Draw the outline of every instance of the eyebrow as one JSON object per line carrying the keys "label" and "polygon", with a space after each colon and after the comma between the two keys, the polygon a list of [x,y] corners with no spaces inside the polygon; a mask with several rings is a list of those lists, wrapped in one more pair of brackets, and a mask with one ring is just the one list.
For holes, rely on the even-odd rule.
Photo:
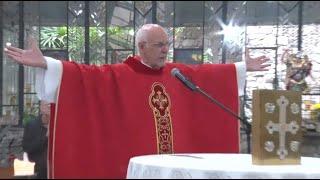
{"label": "eyebrow", "polygon": [[160,44],[160,43],[163,44],[169,44],[169,41],[164,42],[158,41],[160,42],[151,42],[149,43]]}

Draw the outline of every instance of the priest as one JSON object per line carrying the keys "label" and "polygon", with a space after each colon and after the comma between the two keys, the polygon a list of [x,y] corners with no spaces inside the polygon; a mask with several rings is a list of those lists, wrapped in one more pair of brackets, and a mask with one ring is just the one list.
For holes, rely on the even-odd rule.
{"label": "priest", "polygon": [[50,122],[49,131],[49,178],[125,178],[129,159],[135,156],[153,154],[180,153],[238,153],[240,144],[239,139],[239,121],[219,107],[214,105],[207,99],[189,90],[181,82],[171,75],[171,69],[176,68],[205,91],[234,112],[238,114],[238,97],[242,91],[244,84],[246,70],[267,70],[268,64],[263,64],[269,59],[264,56],[251,59],[247,53],[245,62],[234,64],[214,64],[190,65],[166,62],[169,44],[168,35],[162,27],[156,24],[146,24],[140,28],[136,34],[136,46],[139,51],[139,55],[129,57],[121,64],[99,66],[79,64],[68,61],[59,61],[49,57],[44,57],[34,41],[31,41],[30,49],[24,50],[9,45],[5,50],[7,55],[20,64],[36,67],[39,71],[37,77],[39,82],[37,92],[41,99],[54,103],[54,113]]}

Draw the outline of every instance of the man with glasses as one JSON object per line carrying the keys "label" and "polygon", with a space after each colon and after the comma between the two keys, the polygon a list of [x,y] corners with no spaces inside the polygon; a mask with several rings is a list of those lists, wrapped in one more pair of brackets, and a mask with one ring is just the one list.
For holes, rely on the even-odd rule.
{"label": "man with glasses", "polygon": [[177,68],[194,82],[234,112],[238,114],[238,97],[243,90],[246,70],[266,70],[268,58],[264,57],[252,58],[247,54],[245,62],[236,64],[205,64],[196,66],[174,63],[165,63],[168,51],[168,35],[162,27],[156,24],[146,24],[140,28],[136,34],[136,45],[140,55],[129,57],[121,64],[106,65],[100,66],[79,64],[66,61],[58,61],[49,57],[44,57],[35,42],[31,42],[31,49],[25,50],[10,46],[5,49],[6,54],[20,64],[37,67],[38,71],[38,93],[39,97],[55,104],[55,116],[50,123],[49,154],[49,172],[50,178],[125,178],[129,159],[134,156],[159,153],[159,154],[172,153],[239,153],[239,121],[232,116],[199,95],[189,90],[170,73],[173,68]]}

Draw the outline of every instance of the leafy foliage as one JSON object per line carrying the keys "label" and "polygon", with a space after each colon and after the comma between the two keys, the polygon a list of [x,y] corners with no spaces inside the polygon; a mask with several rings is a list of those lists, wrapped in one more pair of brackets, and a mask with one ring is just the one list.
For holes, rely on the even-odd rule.
{"label": "leafy foliage", "polygon": [[[69,27],[42,27],[40,31],[41,36],[40,43],[41,49],[68,49],[70,59],[83,63],[84,56],[85,38],[85,31],[84,27]],[[114,48],[109,44],[111,44],[117,45],[118,48],[123,49],[132,49],[133,45],[133,41],[132,40],[134,32],[133,33],[133,28],[125,28],[117,26],[113,26],[106,29],[106,31],[104,27],[89,27],[90,51],[90,64],[104,64],[105,46],[106,48],[105,39],[106,32],[107,30],[109,45],[108,46],[109,50]]]}
{"label": "leafy foliage", "polygon": [[40,42],[41,48],[48,49],[61,49],[66,48],[67,40],[67,28],[65,27],[42,27],[40,32],[41,36]]}

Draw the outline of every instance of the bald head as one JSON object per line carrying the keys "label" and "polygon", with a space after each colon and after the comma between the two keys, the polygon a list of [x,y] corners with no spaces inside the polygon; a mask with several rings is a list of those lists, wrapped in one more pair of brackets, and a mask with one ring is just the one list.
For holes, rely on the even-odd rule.
{"label": "bald head", "polygon": [[155,24],[145,24],[137,31],[136,36],[136,46],[138,49],[139,54],[142,58],[142,61],[146,64],[153,68],[158,68],[162,67],[165,63],[166,58],[168,51],[168,36],[164,28],[159,25]]}
{"label": "bald head", "polygon": [[141,57],[142,62],[155,69],[158,69],[164,66],[167,58],[167,56],[169,49],[168,35],[164,29],[160,26],[156,24],[145,24],[140,28],[136,34],[136,47],[138,48],[139,54]]}
{"label": "bald head", "polygon": [[157,24],[145,24],[137,31],[135,39],[135,44],[138,49],[139,50],[140,50],[139,45],[139,43],[144,42],[148,42],[149,39],[153,37],[154,34],[165,34],[167,37],[167,34],[163,27]]}

